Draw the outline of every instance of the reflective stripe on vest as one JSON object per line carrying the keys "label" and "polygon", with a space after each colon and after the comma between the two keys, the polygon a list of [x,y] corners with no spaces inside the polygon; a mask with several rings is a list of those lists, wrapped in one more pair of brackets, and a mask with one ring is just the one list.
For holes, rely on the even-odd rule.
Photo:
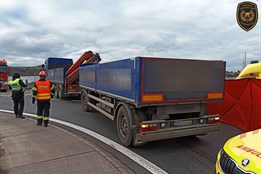
{"label": "reflective stripe on vest", "polygon": [[22,89],[22,88],[19,82],[20,80],[18,77],[17,79],[9,81],[8,83],[11,87],[13,92],[14,91],[18,91]]}
{"label": "reflective stripe on vest", "polygon": [[37,81],[35,82],[37,90],[37,94],[36,99],[39,100],[50,100],[51,98],[50,91],[51,93],[50,89],[51,91],[50,87],[51,89],[50,85],[50,81],[48,80],[44,81]]}

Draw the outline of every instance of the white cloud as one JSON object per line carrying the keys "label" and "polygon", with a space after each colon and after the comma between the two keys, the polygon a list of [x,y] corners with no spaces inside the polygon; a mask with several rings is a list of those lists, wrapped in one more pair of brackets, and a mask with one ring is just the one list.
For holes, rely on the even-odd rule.
{"label": "white cloud", "polygon": [[25,61],[28,65],[38,65],[43,63],[44,59],[51,57],[70,57],[76,60],[86,51],[90,50],[100,53],[102,59],[106,62],[130,57],[139,56],[171,57],[178,58],[213,59],[223,60],[227,61],[227,70],[237,70],[242,68],[243,56],[246,51],[249,62],[252,59],[260,59],[261,26],[259,21],[255,28],[248,32],[243,31],[237,24],[236,19],[236,8],[239,1],[229,0],[209,1],[211,0],[184,0],[180,1],[174,0],[145,0],[141,1],[137,0],[113,0],[109,1],[103,0],[77,0],[73,1],[51,0],[10,0],[6,1],[1,1],[1,58],[7,59],[12,66],[18,66]]}

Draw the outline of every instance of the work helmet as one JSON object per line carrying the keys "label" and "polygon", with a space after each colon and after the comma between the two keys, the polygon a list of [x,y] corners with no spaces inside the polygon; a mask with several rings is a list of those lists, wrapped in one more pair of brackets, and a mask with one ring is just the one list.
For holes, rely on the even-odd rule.
{"label": "work helmet", "polygon": [[13,77],[14,80],[18,78],[20,78],[20,74],[18,73],[14,73],[12,77]]}
{"label": "work helmet", "polygon": [[45,79],[47,75],[48,74],[44,71],[40,71],[42,72],[39,72],[39,76],[41,79]]}

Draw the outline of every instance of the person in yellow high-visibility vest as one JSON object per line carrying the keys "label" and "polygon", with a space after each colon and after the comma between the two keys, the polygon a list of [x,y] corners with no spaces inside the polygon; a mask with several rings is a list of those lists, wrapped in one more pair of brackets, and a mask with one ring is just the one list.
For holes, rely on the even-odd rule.
{"label": "person in yellow high-visibility vest", "polygon": [[36,81],[33,88],[32,89],[33,96],[32,99],[32,103],[35,104],[36,99],[37,101],[37,125],[40,126],[44,123],[44,126],[47,127],[49,122],[50,108],[51,106],[50,101],[54,94],[54,85],[49,81],[51,80],[46,80],[47,73],[45,71],[41,71],[39,74],[40,79]]}
{"label": "person in yellow high-visibility vest", "polygon": [[24,103],[24,88],[27,87],[25,83],[20,79],[20,74],[18,73],[14,73],[11,80],[8,83],[9,87],[12,91],[12,95],[11,95],[14,105],[14,111],[16,118],[26,118],[23,115],[25,101]]}

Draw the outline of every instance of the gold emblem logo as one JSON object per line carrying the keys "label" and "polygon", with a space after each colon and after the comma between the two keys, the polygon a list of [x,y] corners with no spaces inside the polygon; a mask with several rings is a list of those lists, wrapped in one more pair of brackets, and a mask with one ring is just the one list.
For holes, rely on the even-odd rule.
{"label": "gold emblem logo", "polygon": [[246,31],[248,31],[252,29],[256,24],[258,20],[258,9],[256,4],[252,2],[246,1],[245,2],[239,3],[237,7],[237,21],[240,27]]}

